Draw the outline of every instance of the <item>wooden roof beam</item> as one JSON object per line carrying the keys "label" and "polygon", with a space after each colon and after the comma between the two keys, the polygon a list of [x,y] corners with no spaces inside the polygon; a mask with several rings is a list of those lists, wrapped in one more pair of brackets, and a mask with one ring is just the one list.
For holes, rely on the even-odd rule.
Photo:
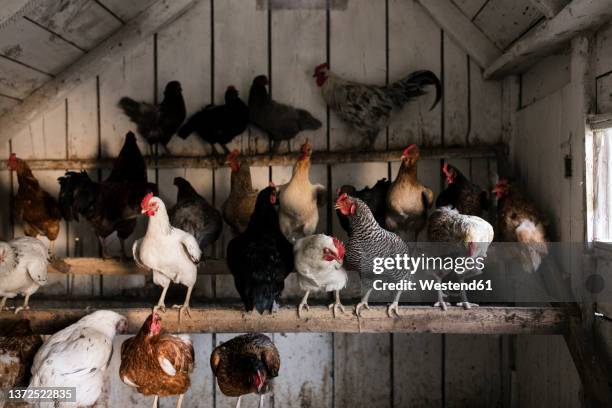
{"label": "wooden roof beam", "polygon": [[456,41],[459,46],[481,67],[485,68],[500,56],[501,52],[489,38],[467,17],[463,13],[451,0],[417,0],[430,15],[437,24]]}
{"label": "wooden roof beam", "polygon": [[104,67],[121,58],[142,41],[173,21],[195,4],[199,0],[158,0],[134,19],[121,28],[113,35],[79,59],[68,68],[25,98],[23,102],[12,109],[0,118],[0,145],[5,143],[37,116],[51,108],[67,97],[70,92],[80,84],[98,74]]}
{"label": "wooden roof beam", "polygon": [[10,24],[18,18],[19,18],[34,7],[41,2],[38,0],[4,0],[0,9],[0,30]]}
{"label": "wooden roof beam", "polygon": [[484,74],[485,78],[500,78],[510,74],[523,72],[538,59],[553,52],[583,31],[594,29],[612,18],[612,2],[600,0],[596,1],[590,0],[574,0],[550,20],[546,21],[512,45],[506,52],[487,67]]}
{"label": "wooden roof beam", "polygon": [[546,18],[550,19],[554,17],[567,5],[568,1],[566,0],[530,0],[534,7],[543,14]]}

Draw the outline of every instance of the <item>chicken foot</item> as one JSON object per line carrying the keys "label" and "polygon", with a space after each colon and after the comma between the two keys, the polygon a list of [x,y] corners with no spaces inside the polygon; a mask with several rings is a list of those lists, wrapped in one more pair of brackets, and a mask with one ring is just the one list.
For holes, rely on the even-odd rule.
{"label": "chicken foot", "polygon": [[[444,311],[446,311],[449,306],[451,306],[451,304],[447,302],[444,301],[444,297],[448,296],[442,292],[444,291],[438,289],[438,302],[434,303],[433,307],[439,307]],[[442,279],[441,278],[436,276],[436,279],[437,283],[441,283]]]}
{"label": "chicken foot", "polygon": [[357,304],[355,308],[355,312],[358,317],[361,317],[361,309],[364,308],[368,310],[370,309],[368,302],[369,297],[371,293],[372,289],[369,289],[358,304]]}
{"label": "chicken foot", "polygon": [[398,291],[395,297],[393,302],[389,305],[388,306],[387,310],[387,314],[389,318],[397,317],[399,318],[400,317],[399,312],[399,302],[402,292],[403,291]]}
{"label": "chicken foot", "polygon": [[338,310],[344,314],[345,312],[344,306],[342,304],[340,300],[339,290],[335,290],[335,302],[329,305],[328,309],[332,310],[333,316],[335,319],[337,314],[337,310]]}
{"label": "chicken foot", "polygon": [[158,302],[156,306],[153,309],[153,313],[157,313],[158,309],[165,313],[166,308],[165,307],[165,300],[166,294],[170,284],[169,280],[168,283],[163,289]]}
{"label": "chicken foot", "polygon": [[299,305],[298,306],[298,317],[301,318],[302,318],[302,309],[309,310],[309,306],[307,303],[307,301],[310,291],[307,290]]}
{"label": "chicken foot", "polygon": [[[475,303],[471,303],[468,301],[466,293],[464,289],[462,289],[461,292],[462,302],[457,302],[456,306],[462,307],[467,310],[471,309],[473,307],[479,307],[479,305]],[[463,283],[464,279],[460,279],[460,282]]]}
{"label": "chicken foot", "polygon": [[30,308],[28,304],[29,302],[30,295],[28,293],[26,296],[25,294],[24,302],[22,306],[18,307],[15,308],[15,312],[14,313],[16,314],[23,310],[29,310]]}
{"label": "chicken foot", "polygon": [[191,317],[190,311],[190,306],[189,306],[191,294],[192,294],[193,286],[189,286],[191,287],[188,287],[186,296],[183,305],[173,305],[173,308],[177,309],[178,307],[179,311],[179,323],[180,325],[180,320],[183,313],[184,313],[189,317]]}

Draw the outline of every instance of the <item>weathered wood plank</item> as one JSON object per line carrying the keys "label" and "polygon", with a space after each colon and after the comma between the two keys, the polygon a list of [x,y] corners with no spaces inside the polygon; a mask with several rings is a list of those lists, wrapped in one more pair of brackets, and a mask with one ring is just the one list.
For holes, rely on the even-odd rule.
{"label": "weathered wood plank", "polygon": [[[9,97],[18,99],[22,99],[28,96],[33,91],[38,88],[43,84],[51,79],[49,75],[36,71],[8,59],[0,57],[0,93]],[[5,143],[21,129],[16,129],[11,134],[7,134],[0,142]],[[18,109],[23,103],[15,106],[9,112],[1,117],[7,117],[13,110]],[[38,115],[32,115],[24,125],[33,120]],[[47,106],[44,110],[40,110],[37,114],[42,113],[48,109]]]}
{"label": "weathered wood plank", "polygon": [[469,132],[469,117],[470,113],[469,94],[469,58],[462,50],[452,38],[444,34],[444,108],[444,125],[443,146],[466,146]]}
{"label": "weathered wood plank", "polygon": [[468,140],[470,145],[495,144],[502,142],[502,83],[499,81],[487,80],[483,78],[481,68],[474,62],[470,61],[470,112],[471,121],[470,132]]}
{"label": "weathered wood plank", "polygon": [[612,46],[612,23],[608,23],[601,28],[596,34],[595,38],[594,61],[593,75],[596,77],[604,75],[612,70],[612,52],[609,51]]}
{"label": "weathered wood plank", "polygon": [[566,51],[561,53],[552,55],[542,59],[521,76],[521,98],[522,108],[544,97],[557,91],[567,84],[570,80],[569,63],[570,65],[569,55]]}
{"label": "weathered wood plank", "polygon": [[20,103],[20,99],[11,98],[4,96],[0,96],[0,115],[1,115],[8,111],[15,106]]}
{"label": "weathered wood plank", "polygon": [[0,29],[8,25],[14,21],[22,16],[29,8],[37,5],[38,1],[28,0],[8,0],[3,3],[3,7],[0,13]]}
{"label": "weathered wood plank", "polygon": [[102,4],[113,13],[123,20],[123,22],[127,22],[138,16],[141,13],[153,4],[156,0],[140,0],[136,1],[114,0],[98,0],[98,2]]}
{"label": "weathered wood plank", "polygon": [[570,0],[530,0],[534,7],[542,14],[548,18],[552,18],[568,4]]}
{"label": "weathered wood plank", "polygon": [[608,75],[598,78],[596,82],[597,90],[597,113],[607,113],[612,112],[612,73],[608,74]]}
{"label": "weathered wood plank", "polygon": [[453,0],[457,7],[471,20],[475,17],[478,12],[482,9],[482,6],[489,0]]}

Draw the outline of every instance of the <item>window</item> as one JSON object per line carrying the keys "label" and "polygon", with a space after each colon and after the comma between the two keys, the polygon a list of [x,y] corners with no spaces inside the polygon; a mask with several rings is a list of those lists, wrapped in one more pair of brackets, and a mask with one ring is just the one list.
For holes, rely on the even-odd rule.
{"label": "window", "polygon": [[612,114],[594,115],[589,121],[593,132],[587,140],[587,169],[592,169],[586,173],[591,177],[587,178],[588,203],[587,214],[589,238],[596,243],[609,244],[612,248]]}

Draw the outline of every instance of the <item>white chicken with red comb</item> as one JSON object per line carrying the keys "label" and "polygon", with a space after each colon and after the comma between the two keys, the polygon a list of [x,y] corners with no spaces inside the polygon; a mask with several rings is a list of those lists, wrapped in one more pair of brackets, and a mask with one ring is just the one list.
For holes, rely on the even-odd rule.
{"label": "white chicken with red comb", "polygon": [[343,243],[336,238],[323,234],[316,234],[298,240],[294,246],[295,269],[298,275],[298,283],[301,289],[306,292],[298,308],[298,314],[301,318],[303,309],[309,310],[307,302],[310,292],[324,291],[328,292],[335,291],[335,302],[328,306],[333,313],[334,318],[340,310],[344,314],[344,308],[340,300],[339,292],[346,286],[348,279],[346,271],[343,267],[345,248]]}
{"label": "white chicken with red comb", "polygon": [[133,249],[134,260],[139,266],[152,271],[154,283],[162,287],[163,291],[157,304],[154,309],[154,313],[159,309],[165,311],[165,298],[170,282],[182,284],[188,288],[183,306],[173,306],[180,309],[179,316],[184,312],[189,316],[190,312],[189,304],[192,291],[196,281],[198,264],[201,260],[202,254],[200,247],[194,236],[182,230],[171,226],[164,202],[159,198],[150,193],[144,197],[141,204],[142,212],[150,218],[145,236],[134,242]]}

